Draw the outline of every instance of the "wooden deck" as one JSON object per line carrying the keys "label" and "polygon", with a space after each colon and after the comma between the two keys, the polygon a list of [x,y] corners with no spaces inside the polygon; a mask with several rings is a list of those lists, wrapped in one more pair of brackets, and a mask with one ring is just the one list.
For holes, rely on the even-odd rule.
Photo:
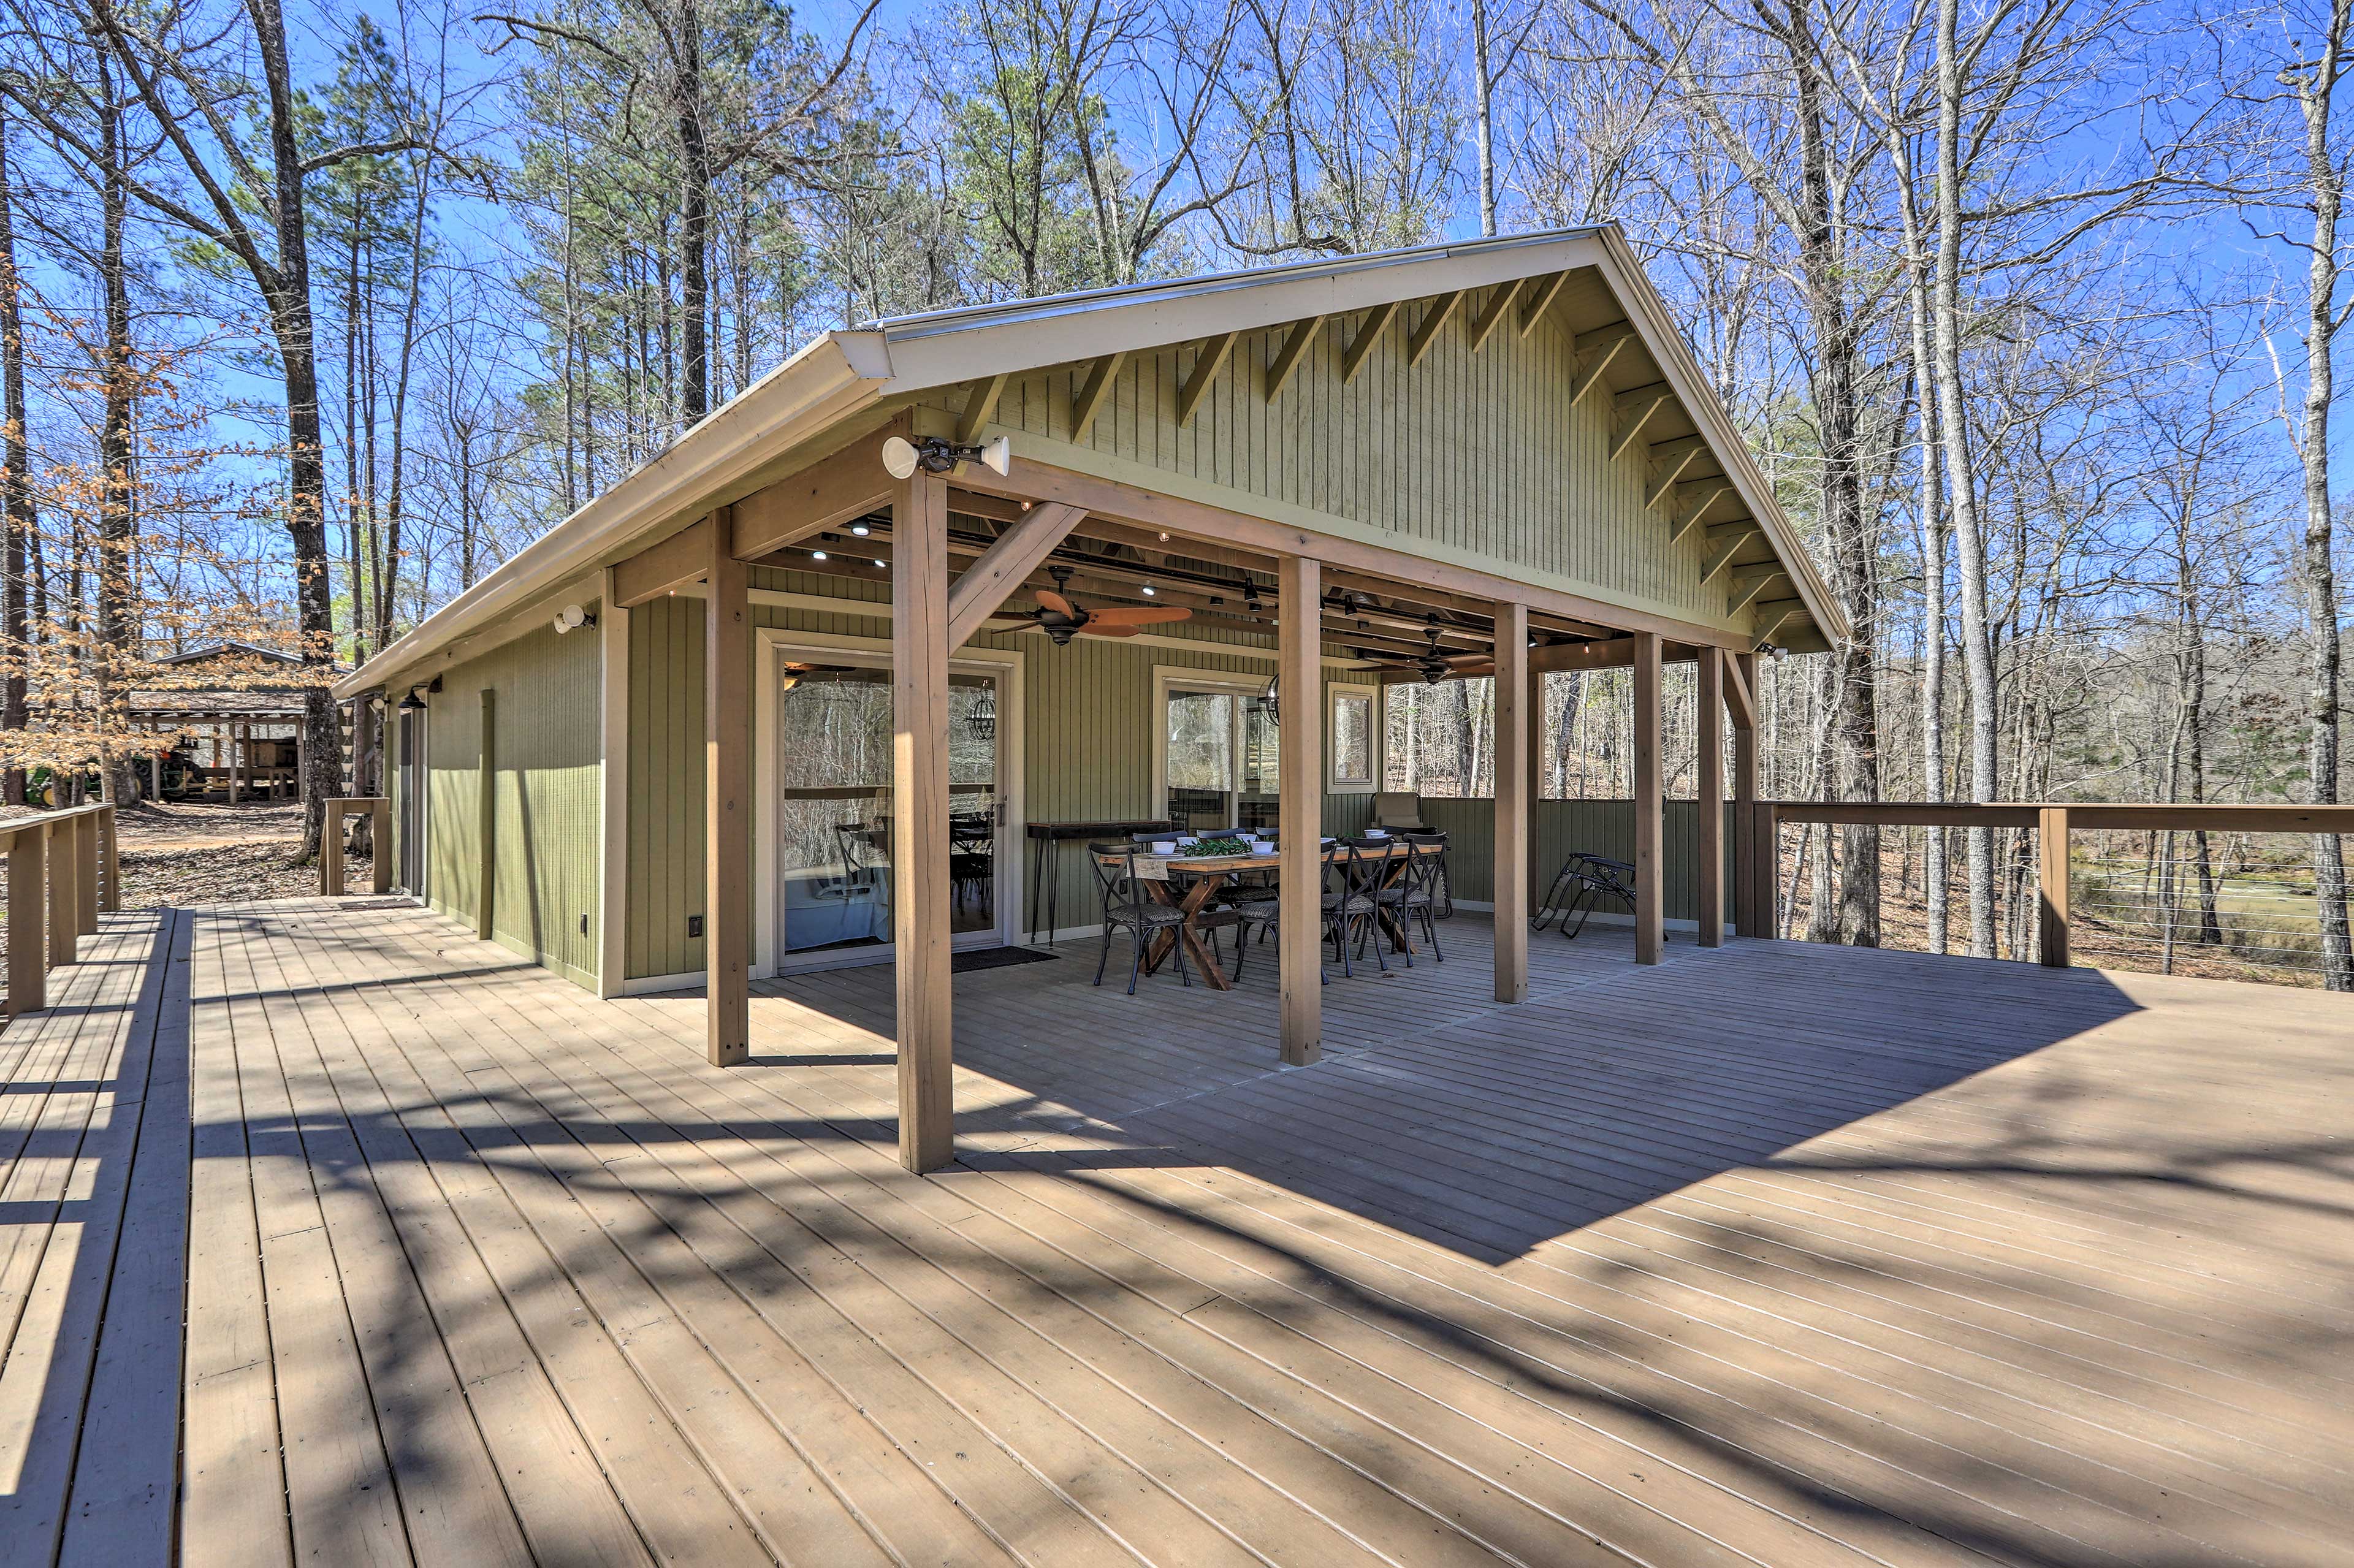
{"label": "wooden deck", "polygon": [[0,1034],[0,1563],[2344,1563],[2354,1528],[2354,1001],[2316,993],[1762,942],[1635,969],[1623,933],[1535,940],[1532,1001],[1495,1008],[1479,921],[1447,925],[1448,963],[1331,985],[1324,1063],[1278,1070],[1268,962],[1227,996],[1150,978],[1135,999],[1087,987],[1092,955],[958,977],[960,1165],[919,1180],[892,1160],[888,974],[845,970],[760,988],[751,1067],[709,1069],[695,998],[601,1002],[410,905],[364,898],[110,917],[94,961],[58,974],[61,1004]]}

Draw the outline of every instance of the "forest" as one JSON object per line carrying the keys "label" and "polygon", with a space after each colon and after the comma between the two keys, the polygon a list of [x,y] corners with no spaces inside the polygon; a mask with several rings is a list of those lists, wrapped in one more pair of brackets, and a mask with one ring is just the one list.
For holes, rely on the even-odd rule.
{"label": "forest", "polygon": [[[135,797],[125,698],[172,652],[228,638],[299,652],[313,670],[308,764],[334,789],[329,667],[364,660],[822,332],[884,315],[1437,240],[1616,221],[1638,248],[1848,614],[1852,642],[1769,666],[1765,788],[1794,799],[2333,802],[2342,798],[2347,536],[2336,522],[2334,346],[2349,308],[2343,270],[2354,6],[2171,0],[1002,0],[985,5],[907,0],[573,0],[500,10],[433,0],[6,0],[0,71],[0,357],[5,357],[0,757],[12,802],[38,777]],[[1805,870],[1811,935],[1880,942],[1883,883],[1917,886],[1928,944],[1989,954],[2016,946],[1999,836],[1932,834],[1886,853],[1872,830],[1844,830]],[[1472,682],[1392,705],[1390,781],[1433,793],[1481,793],[1483,692]],[[1550,677],[1546,793],[1624,793],[1624,681]],[[2276,867],[2311,904],[2327,983],[2354,987],[2340,841],[2323,837]]]}

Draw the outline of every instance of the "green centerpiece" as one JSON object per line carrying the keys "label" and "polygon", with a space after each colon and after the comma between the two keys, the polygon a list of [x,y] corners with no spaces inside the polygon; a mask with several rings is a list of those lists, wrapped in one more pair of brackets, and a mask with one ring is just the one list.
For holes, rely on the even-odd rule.
{"label": "green centerpiece", "polygon": [[1189,853],[1197,857],[1239,856],[1249,853],[1247,842],[1236,837],[1226,836],[1200,840]]}

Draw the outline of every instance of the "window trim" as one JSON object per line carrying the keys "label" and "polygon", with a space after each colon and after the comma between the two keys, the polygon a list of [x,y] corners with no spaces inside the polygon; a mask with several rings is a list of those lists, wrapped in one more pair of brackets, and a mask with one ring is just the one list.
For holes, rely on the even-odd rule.
{"label": "window trim", "polygon": [[[1368,795],[1379,792],[1384,769],[1382,688],[1375,683],[1326,682],[1323,703],[1325,789],[1330,794]],[[1367,745],[1368,776],[1361,779],[1344,779],[1339,771],[1338,715],[1342,699],[1362,699],[1367,702]]]}

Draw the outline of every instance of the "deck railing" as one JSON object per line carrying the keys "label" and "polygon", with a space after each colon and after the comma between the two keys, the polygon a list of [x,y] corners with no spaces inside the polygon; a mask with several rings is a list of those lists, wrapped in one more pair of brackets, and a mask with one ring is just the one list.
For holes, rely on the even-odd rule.
{"label": "deck railing", "polygon": [[101,803],[0,821],[0,845],[5,845],[7,868],[7,1015],[12,1016],[47,1007],[47,972],[51,967],[76,962],[79,937],[97,933],[99,914],[120,908],[121,892],[114,806]]}
{"label": "deck railing", "polygon": [[337,797],[326,800],[327,820],[323,832],[320,860],[320,892],[323,896],[342,896],[345,891],[345,819],[364,814],[371,820],[372,892],[380,895],[391,891],[392,855],[389,799],[383,797]]}
{"label": "deck railing", "polygon": [[[2063,968],[2071,962],[2071,921],[2080,909],[2075,868],[2081,863],[2104,867],[2085,913],[2108,929],[2161,943],[2170,960],[2182,928],[2177,906],[2188,867],[2194,867],[2206,894],[2211,926],[2216,871],[2206,860],[2209,835],[2354,835],[2354,807],[2265,804],[1829,802],[1777,800],[1756,802],[1749,842],[1758,847],[1761,874],[1752,877],[1764,906],[1749,915],[1763,934],[1778,934],[1780,923],[1779,831],[1784,824],[1947,829],[1988,828],[2031,834],[2034,847],[2035,949],[2039,963]],[[2166,868],[2151,900],[2130,899],[2115,891],[2110,873],[2122,860],[2071,854],[2078,834],[2145,835],[2147,863]],[[2257,961],[2303,949],[2285,941],[2276,925],[2259,931],[2275,939],[2253,944]],[[2198,859],[2176,856],[2173,834],[2194,835]],[[2200,935],[2196,928],[2180,948],[2190,953]],[[2295,855],[2270,857],[2292,867]],[[2154,933],[2132,929],[2155,925]]]}

